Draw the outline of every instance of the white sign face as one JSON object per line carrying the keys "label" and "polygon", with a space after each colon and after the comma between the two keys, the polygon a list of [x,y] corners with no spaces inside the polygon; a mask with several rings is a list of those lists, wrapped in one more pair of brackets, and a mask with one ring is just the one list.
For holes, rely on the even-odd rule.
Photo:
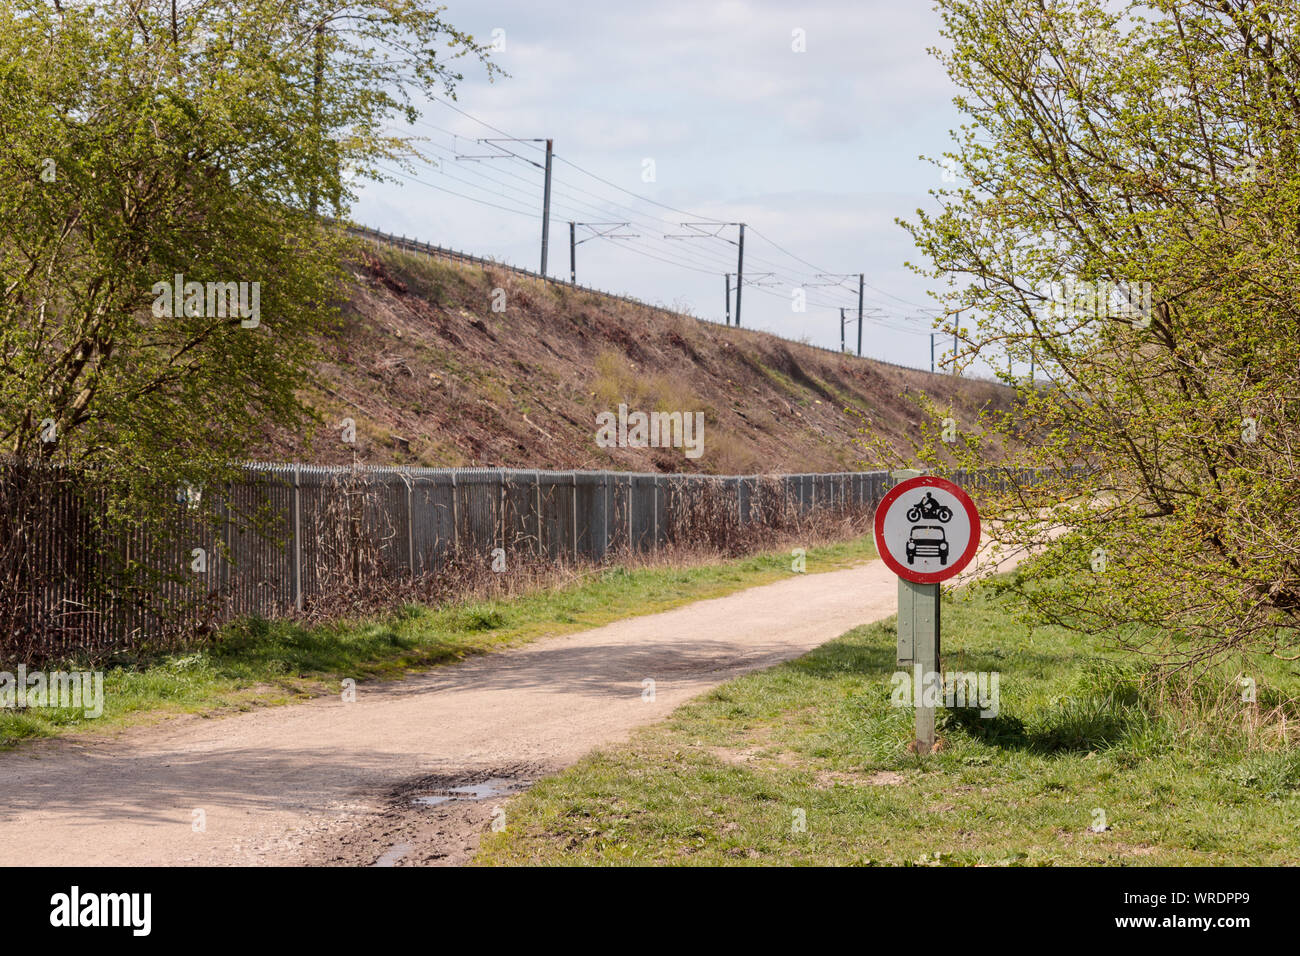
{"label": "white sign face", "polygon": [[881,557],[900,577],[919,583],[935,583],[959,573],[972,559],[978,546],[980,531],[979,515],[971,499],[961,488],[941,478],[921,475],[901,483],[887,493],[878,508],[875,523],[876,545]]}

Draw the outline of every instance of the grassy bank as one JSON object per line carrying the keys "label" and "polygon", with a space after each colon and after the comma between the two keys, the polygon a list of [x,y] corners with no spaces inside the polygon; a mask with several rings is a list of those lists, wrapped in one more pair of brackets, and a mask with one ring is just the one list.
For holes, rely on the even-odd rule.
{"label": "grassy bank", "polygon": [[510,802],[506,831],[485,835],[477,861],[486,864],[857,864],[861,865],[1286,864],[1300,863],[1300,755],[1294,731],[1281,732],[1277,716],[1293,710],[1300,683],[1291,666],[1274,661],[1251,662],[1260,708],[1244,703],[1236,686],[1240,662],[1206,678],[1195,706],[1171,703],[1144,682],[1138,661],[1100,658],[1063,629],[1026,627],[986,588],[944,607],[944,670],[999,672],[1000,706],[997,718],[981,719],[968,710],[941,714],[942,751],[925,757],[907,753],[913,716],[909,708],[891,705],[895,621],[862,627],[793,662],[731,681],[618,746],[598,753]]}
{"label": "grassy bank", "polygon": [[[35,708],[20,711],[0,708],[0,747],[22,740],[74,732],[98,732],[179,713],[212,714],[285,703],[339,690],[340,679],[382,680],[539,638],[597,626],[617,619],[652,613],[785,578],[792,574],[787,550],[724,562],[681,566],[612,567],[586,572],[568,587],[535,592],[510,599],[464,602],[441,608],[407,606],[402,612],[376,619],[307,627],[288,621],[248,621],[226,628],[215,643],[199,651],[136,661],[106,670],[104,678],[104,714],[87,720],[81,711]],[[876,556],[869,537],[807,550],[808,573],[845,568]]]}

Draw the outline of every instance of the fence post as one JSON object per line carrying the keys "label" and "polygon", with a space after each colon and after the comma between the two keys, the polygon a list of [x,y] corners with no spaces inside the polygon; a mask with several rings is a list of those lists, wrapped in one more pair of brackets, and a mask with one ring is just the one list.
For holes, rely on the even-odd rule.
{"label": "fence post", "polygon": [[234,591],[232,580],[233,539],[229,509],[229,500],[234,491],[233,482],[226,485],[226,496],[221,500],[220,505],[222,526],[221,535],[225,548],[225,552],[219,555],[219,584],[221,597],[227,602],[227,608],[235,605]]}
{"label": "fence post", "polygon": [[534,504],[536,515],[537,537],[537,553],[539,556],[543,554],[543,519],[540,486],[540,471],[534,471]]}
{"label": "fence post", "polygon": [[498,470],[499,495],[498,502],[498,518],[497,523],[499,535],[499,545],[504,551],[506,540],[507,502],[506,486],[504,470]]}
{"label": "fence post", "polygon": [[651,500],[652,502],[652,550],[657,552],[659,545],[658,530],[659,532],[658,510],[659,476],[652,476]]}
{"label": "fence post", "polygon": [[579,558],[578,529],[578,507],[577,484],[577,471],[571,473],[572,499],[572,544],[574,565],[578,564]]}
{"label": "fence post", "polygon": [[293,578],[292,587],[294,608],[298,611],[303,610],[302,575],[302,553],[300,475],[300,466],[295,465],[294,470],[292,496],[293,528]]}
{"label": "fence post", "polygon": [[605,540],[602,559],[607,558],[613,542],[612,520],[613,514],[613,500],[615,487],[610,472],[604,471],[603,476],[602,496],[603,500],[603,532]]}
{"label": "fence post", "polygon": [[413,528],[414,524],[413,501],[413,492],[414,478],[410,475],[409,468],[404,476],[405,480],[407,496],[407,520],[408,560],[411,578],[415,579],[416,571]]}
{"label": "fence post", "polygon": [[459,513],[458,496],[456,476],[456,470],[450,471],[450,478],[452,513],[453,525],[453,553],[458,554],[460,550],[459,535]]}

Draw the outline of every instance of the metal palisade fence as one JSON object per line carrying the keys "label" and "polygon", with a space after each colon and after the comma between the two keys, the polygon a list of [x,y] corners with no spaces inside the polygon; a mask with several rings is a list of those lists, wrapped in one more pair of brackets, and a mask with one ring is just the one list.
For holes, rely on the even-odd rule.
{"label": "metal palisade fence", "polygon": [[[499,469],[454,469],[248,464],[229,488],[199,490],[206,503],[202,515],[179,494],[164,534],[95,535],[86,516],[104,503],[94,486],[76,482],[41,497],[42,520],[27,522],[21,559],[4,585],[11,592],[2,650],[25,657],[132,649],[250,615],[272,617],[299,612],[364,578],[380,577],[399,583],[435,574],[454,561],[482,563],[524,556],[535,562],[593,563],[671,545],[728,547],[755,530],[797,528],[811,516],[871,513],[892,483],[888,472],[731,476]],[[1005,487],[1013,473],[991,469],[950,475],[966,488]],[[106,570],[147,565],[156,573],[147,580],[114,578]],[[12,477],[0,469],[0,493]]]}
{"label": "metal palisade fence", "polygon": [[235,614],[265,613],[302,608],[328,586],[320,570],[332,565],[326,552],[352,523],[357,541],[369,542],[377,549],[371,560],[398,574],[417,576],[435,571],[454,554],[476,553],[488,561],[493,551],[530,554],[558,562],[601,562],[618,553],[650,551],[673,542],[682,530],[686,512],[708,500],[732,527],[773,522],[777,516],[873,507],[890,484],[887,472],[725,477],[596,471],[567,471],[270,465],[248,465],[248,480],[230,491],[231,505],[245,515],[270,500],[281,534],[239,529],[237,522],[230,522],[229,560],[219,563]]}

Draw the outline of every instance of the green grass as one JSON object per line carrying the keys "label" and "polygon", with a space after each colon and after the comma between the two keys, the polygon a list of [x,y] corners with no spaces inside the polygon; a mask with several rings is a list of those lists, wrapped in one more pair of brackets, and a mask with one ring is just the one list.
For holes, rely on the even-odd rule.
{"label": "green grass", "polygon": [[[713,564],[628,568],[614,566],[593,571],[571,586],[507,599],[460,603],[438,609],[414,605],[376,619],[306,627],[287,621],[249,620],[227,627],[212,644],[192,651],[127,662],[104,670],[104,715],[90,720],[80,711],[46,708],[0,709],[0,748],[22,740],[78,732],[100,732],[180,713],[215,714],[292,702],[339,690],[341,679],[383,680],[547,636],[567,633],[638,615],[652,613],[785,578],[791,574],[789,550]],[[808,573],[836,570],[876,557],[870,536],[807,550]],[[70,661],[63,669],[93,669]]]}
{"label": "green grass", "polygon": [[[922,757],[908,752],[914,714],[890,703],[895,649],[895,620],[861,627],[793,662],[728,682],[615,747],[599,751],[510,802],[505,832],[484,835],[478,864],[1198,865],[1300,863],[1300,750],[1264,732],[1248,733],[1231,690],[1215,713],[1189,711],[1155,695],[1133,659],[1102,660],[1064,629],[1023,625],[1003,598],[984,588],[950,602],[943,609],[945,669],[1000,673],[1000,714],[981,720],[969,711],[940,712],[942,751]],[[1260,702],[1294,699],[1300,680],[1286,665],[1270,661],[1251,664]],[[1234,668],[1206,679],[1230,689],[1236,682]],[[807,829],[794,826],[801,811]]]}

